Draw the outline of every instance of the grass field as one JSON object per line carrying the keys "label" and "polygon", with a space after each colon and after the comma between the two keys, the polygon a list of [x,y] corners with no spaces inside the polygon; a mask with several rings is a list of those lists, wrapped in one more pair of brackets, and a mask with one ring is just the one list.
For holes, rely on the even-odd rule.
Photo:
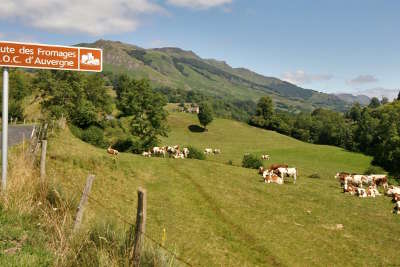
{"label": "grass field", "polygon": [[[148,199],[147,233],[160,242],[164,228],[166,232],[166,245],[195,266],[343,266],[358,265],[365,266],[400,265],[400,217],[391,214],[393,206],[389,198],[362,199],[342,194],[338,183],[333,177],[337,171],[363,172],[370,164],[371,158],[363,155],[347,152],[340,148],[307,144],[274,132],[257,129],[241,123],[217,118],[209,127],[209,131],[201,133],[191,132],[188,127],[197,123],[197,118],[191,114],[171,113],[169,119],[171,130],[169,137],[162,140],[164,144],[192,145],[202,149],[206,147],[220,148],[223,154],[208,157],[206,161],[150,158],[121,153],[116,160],[101,150],[86,144],[75,138],[66,130],[49,143],[48,179],[62,184],[63,194],[79,199],[80,193],[75,186],[83,188],[88,172],[96,175],[91,195],[122,215],[131,222],[135,222],[136,190],[140,185],[147,189]],[[268,164],[284,162],[297,167],[300,175],[295,186],[290,182],[282,186],[264,184],[256,171],[239,167],[244,153],[268,154],[272,156]],[[84,219],[85,226],[100,221],[117,222],[122,231],[129,227],[118,221],[115,215],[90,200]],[[322,178],[307,178],[317,172]],[[338,229],[336,224],[342,224],[344,229]],[[226,164],[231,159],[234,166]]]}

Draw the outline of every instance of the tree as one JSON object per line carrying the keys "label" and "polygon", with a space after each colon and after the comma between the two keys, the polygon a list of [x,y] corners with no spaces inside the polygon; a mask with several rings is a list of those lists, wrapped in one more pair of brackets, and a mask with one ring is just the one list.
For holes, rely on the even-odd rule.
{"label": "tree", "polygon": [[207,103],[203,103],[199,105],[199,109],[198,118],[200,123],[204,128],[206,130],[208,129],[205,127],[213,121],[213,113],[211,108]]}
{"label": "tree", "polygon": [[389,103],[389,99],[386,97],[382,97],[381,104],[384,105],[388,103]]}
{"label": "tree", "polygon": [[161,95],[153,91],[151,88],[148,80],[135,80],[122,75],[117,80],[116,88],[118,97],[117,106],[122,112],[122,116],[130,118],[130,131],[134,138],[135,146],[139,148],[134,150],[139,153],[139,150],[146,150],[158,144],[159,140],[159,136],[167,136],[168,128],[166,123],[167,113],[164,108],[167,103],[166,99]]}
{"label": "tree", "polygon": [[276,120],[274,120],[274,106],[273,102],[271,98],[267,96],[263,97],[261,97],[257,104],[256,112],[255,116],[252,117],[250,123],[256,126],[265,128],[270,129],[271,127],[272,122],[276,122]]}
{"label": "tree", "polygon": [[380,106],[381,104],[378,98],[377,97],[373,97],[371,100],[371,101],[369,105],[370,108],[376,108]]}
{"label": "tree", "polygon": [[399,91],[397,99],[398,100],[400,101],[400,91]]}

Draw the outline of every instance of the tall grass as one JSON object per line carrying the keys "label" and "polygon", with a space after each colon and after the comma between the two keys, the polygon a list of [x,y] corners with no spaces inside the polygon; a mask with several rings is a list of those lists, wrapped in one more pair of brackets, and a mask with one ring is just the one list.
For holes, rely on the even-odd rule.
{"label": "tall grass", "polygon": [[[41,231],[47,236],[45,246],[54,256],[53,266],[128,266],[129,248],[133,245],[127,241],[132,239],[132,231],[118,228],[116,221],[100,221],[95,219],[77,233],[73,234],[72,229],[80,192],[77,192],[76,196],[68,196],[60,184],[49,182],[50,178],[42,183],[35,162],[22,147],[28,147],[24,144],[10,151],[9,162],[8,189],[6,194],[1,195],[2,212],[12,212],[30,218],[37,226],[37,231]],[[142,266],[174,266],[173,258],[165,254],[156,247],[145,244],[142,260]]]}

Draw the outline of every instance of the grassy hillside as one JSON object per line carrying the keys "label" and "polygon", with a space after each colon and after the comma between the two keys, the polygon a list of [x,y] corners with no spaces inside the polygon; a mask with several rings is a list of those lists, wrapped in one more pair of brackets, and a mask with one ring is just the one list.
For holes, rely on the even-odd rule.
{"label": "grassy hillside", "polygon": [[144,49],[136,46],[117,42],[100,40],[91,44],[78,44],[82,46],[97,47],[104,49],[105,70],[114,73],[126,73],[136,78],[147,78],[157,87],[168,87],[199,91],[213,96],[222,97],[226,99],[251,100],[256,101],[262,96],[269,95],[275,100],[278,108],[291,111],[302,110],[311,110],[318,107],[340,110],[344,110],[348,104],[335,96],[302,88],[276,78],[262,76],[249,70],[241,68],[233,68],[224,62],[213,60],[202,59],[191,51],[187,51],[177,48]]}
{"label": "grassy hillside", "polygon": [[[136,188],[143,185],[148,191],[148,210],[147,233],[160,242],[164,228],[166,232],[166,245],[195,266],[264,266],[287,265],[293,266],[350,265],[400,265],[400,257],[398,250],[400,239],[399,217],[391,214],[393,205],[388,198],[364,199],[344,195],[333,177],[337,171],[363,172],[370,164],[371,158],[332,147],[307,144],[272,132],[254,128],[242,123],[219,119],[213,122],[206,133],[191,132],[188,127],[197,123],[196,116],[172,112],[168,119],[172,130],[169,137],[162,141],[166,144],[192,145],[202,148],[209,147],[222,149],[222,155],[208,157],[207,161],[149,158],[121,153],[115,160],[103,150],[91,146],[75,138],[66,130],[49,143],[48,180],[61,182],[63,194],[78,199],[88,173],[96,174],[91,196],[112,208],[128,220],[134,222],[136,205]],[[282,186],[264,184],[256,171],[225,164],[229,159],[236,165],[240,165],[243,154],[248,152],[271,154],[271,162],[284,162],[298,168],[300,176],[296,185],[289,183]],[[129,226],[117,220],[116,216],[90,200],[84,219],[85,226],[100,221],[116,222],[121,231]],[[320,179],[306,178],[315,173],[321,175]],[[343,229],[336,228],[338,224],[343,224]]]}

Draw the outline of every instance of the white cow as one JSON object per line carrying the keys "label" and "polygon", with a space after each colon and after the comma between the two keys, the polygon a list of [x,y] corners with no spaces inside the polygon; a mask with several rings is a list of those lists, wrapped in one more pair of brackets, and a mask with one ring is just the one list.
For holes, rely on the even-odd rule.
{"label": "white cow", "polygon": [[386,192],[387,195],[390,196],[391,196],[395,194],[400,194],[400,187],[396,186],[390,186]]}
{"label": "white cow", "polygon": [[212,154],[213,153],[213,149],[211,148],[206,148],[204,151],[204,153],[208,155],[208,154]]}
{"label": "white cow", "polygon": [[142,153],[142,156],[147,157],[151,157],[152,153],[151,155],[151,152],[146,152],[146,151]]}
{"label": "white cow", "polygon": [[186,148],[183,148],[182,152],[186,158],[187,158],[190,152],[188,148],[184,147]]}
{"label": "white cow", "polygon": [[400,214],[400,201],[397,201],[395,205],[394,212],[396,214]]}
{"label": "white cow", "polygon": [[263,160],[270,160],[270,156],[268,155],[262,155],[261,158]]}
{"label": "white cow", "polygon": [[278,168],[277,171],[279,172],[280,176],[282,179],[286,176],[289,177],[293,177],[294,179],[294,183],[296,183],[297,175],[297,169],[295,168]]}
{"label": "white cow", "polygon": [[221,150],[219,149],[214,149],[213,153],[216,154],[220,154],[221,152]]}
{"label": "white cow", "polygon": [[350,183],[354,185],[359,186],[362,188],[363,182],[366,183],[367,179],[365,175],[348,175],[347,177],[346,175],[344,179],[345,183]]}

